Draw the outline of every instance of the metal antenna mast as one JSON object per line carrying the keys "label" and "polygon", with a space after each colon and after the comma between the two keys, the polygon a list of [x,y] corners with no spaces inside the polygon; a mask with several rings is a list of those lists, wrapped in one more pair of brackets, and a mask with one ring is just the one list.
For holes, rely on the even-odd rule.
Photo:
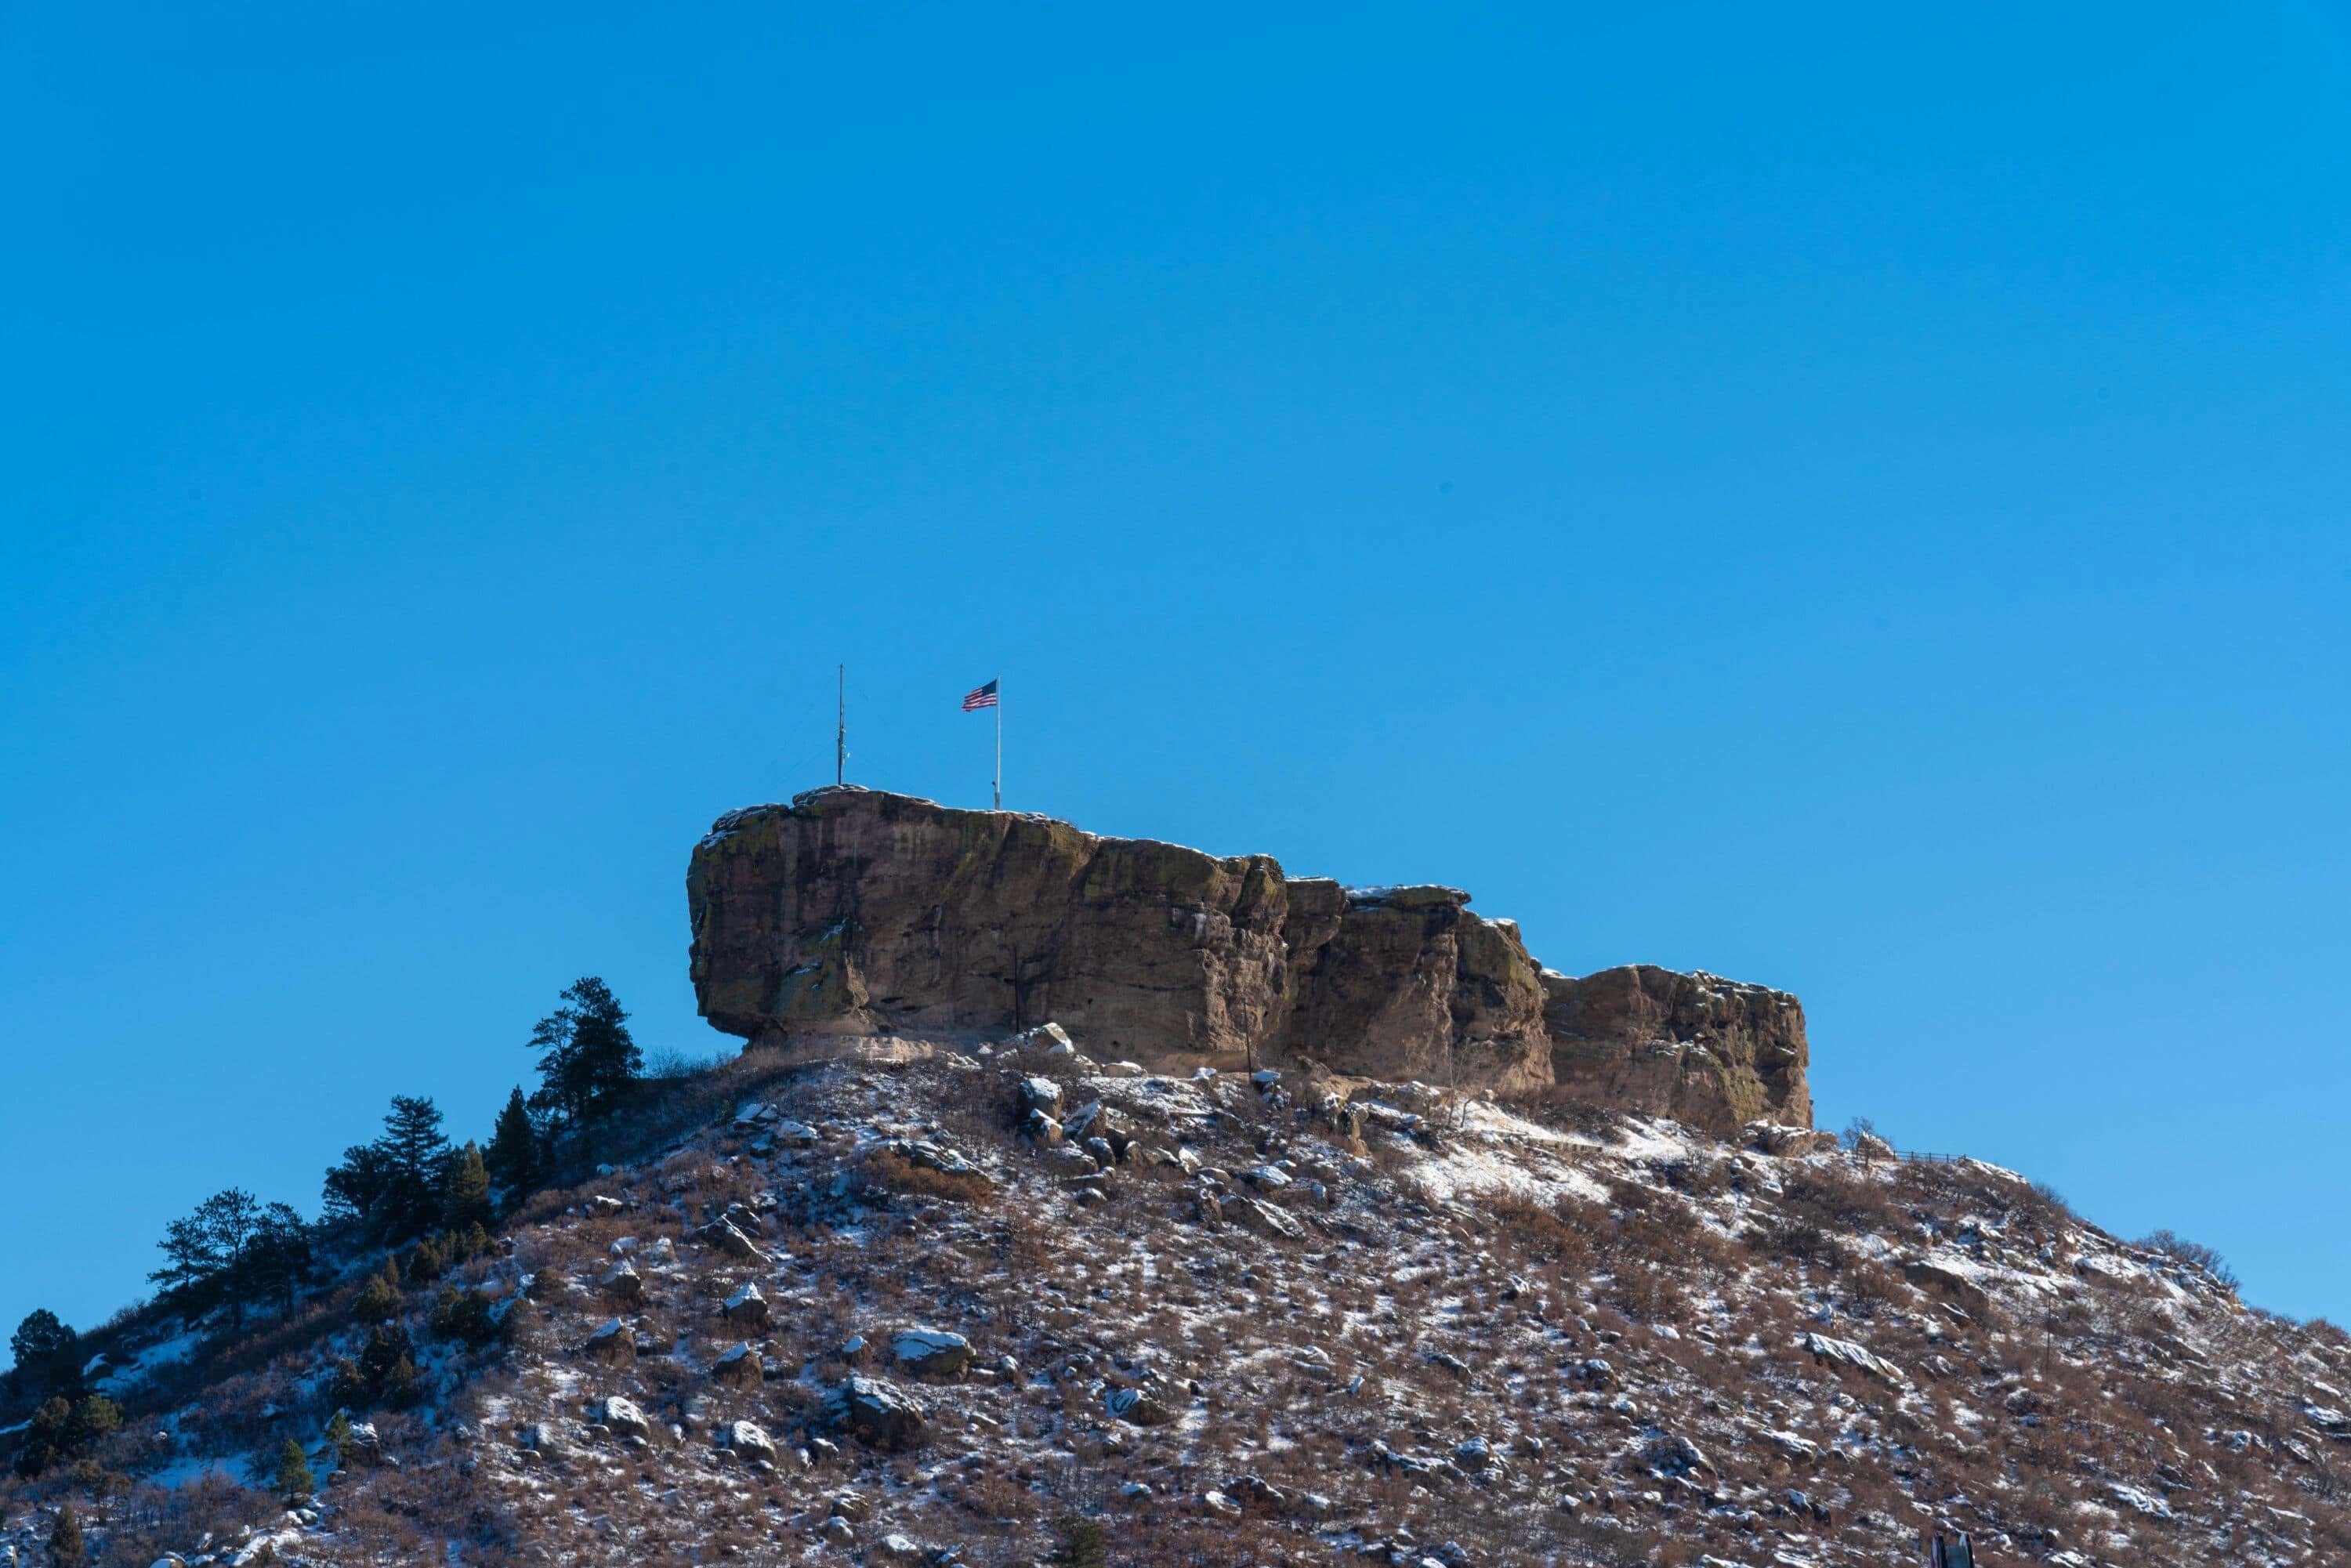
{"label": "metal antenna mast", "polygon": [[845,664],[837,665],[837,695],[838,706],[836,748],[836,785],[845,783]]}

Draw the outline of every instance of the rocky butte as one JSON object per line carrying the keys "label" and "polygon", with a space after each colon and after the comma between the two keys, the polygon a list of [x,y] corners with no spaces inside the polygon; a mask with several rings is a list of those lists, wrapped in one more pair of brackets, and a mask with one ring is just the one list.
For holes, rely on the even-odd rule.
{"label": "rocky butte", "polygon": [[952,809],[906,796],[841,785],[726,814],[694,849],[688,873],[692,977],[703,1016],[753,1045],[819,1056],[843,1052],[847,1036],[946,1043],[1058,1020],[1095,1054],[1165,1066],[1315,1063],[1340,1074],[1517,1090],[1551,1086],[1611,1108],[1663,1115],[1727,1136],[1751,1121],[1811,1125],[1804,1020],[1794,996],[1708,975],[1629,965],[1575,977],[1542,968],[1528,954],[1515,923],[1472,912],[1468,893],[1441,885],[1347,888],[1330,879],[1288,876],[1270,855],[1223,857],[1155,841],[1100,837],[1041,815]]}

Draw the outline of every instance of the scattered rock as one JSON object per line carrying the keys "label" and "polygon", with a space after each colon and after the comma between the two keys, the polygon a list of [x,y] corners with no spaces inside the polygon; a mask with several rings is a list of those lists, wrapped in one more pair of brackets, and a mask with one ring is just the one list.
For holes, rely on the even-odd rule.
{"label": "scattered rock", "polygon": [[607,1396],[596,1406],[596,1421],[614,1435],[623,1437],[649,1437],[652,1429],[651,1425],[642,1409],[630,1399],[618,1396]]}
{"label": "scattered rock", "polygon": [[725,1321],[742,1328],[765,1329],[770,1322],[770,1306],[755,1281],[746,1281],[721,1302],[720,1312]]}
{"label": "scattered rock", "polygon": [[632,1266],[625,1259],[615,1264],[601,1276],[598,1282],[599,1291],[606,1299],[634,1304],[643,1299],[643,1281]]}
{"label": "scattered rock", "polygon": [[776,1446],[764,1429],[756,1423],[747,1420],[735,1420],[721,1429],[720,1440],[723,1447],[743,1459],[761,1459],[772,1464],[778,1455]]}
{"label": "scattered rock", "polygon": [[613,1316],[590,1332],[582,1352],[591,1358],[611,1363],[633,1363],[636,1354],[634,1337],[621,1318]]}
{"label": "scattered rock", "polygon": [[1112,1389],[1105,1396],[1105,1409],[1110,1416],[1139,1427],[1154,1427],[1165,1424],[1175,1419],[1176,1412],[1154,1392],[1142,1388]]}
{"label": "scattered rock", "polygon": [[693,1232],[696,1239],[732,1257],[747,1261],[768,1261],[767,1254],[728,1218],[722,1217]]}
{"label": "scattered rock", "polygon": [[1855,1342],[1806,1332],[1796,1340],[1798,1347],[1811,1353],[1816,1359],[1839,1363],[1898,1386],[1909,1386],[1909,1380],[1896,1366]]}
{"label": "scattered rock", "polygon": [[897,1453],[920,1446],[927,1437],[927,1414],[919,1404],[886,1381],[854,1375],[834,1387],[827,1396],[827,1412],[831,1423],[870,1447]]}
{"label": "scattered rock", "polygon": [[971,1364],[971,1346],[964,1335],[946,1331],[914,1330],[898,1333],[892,1343],[892,1359],[901,1371],[925,1381],[957,1381],[965,1376]]}
{"label": "scattered rock", "polygon": [[764,1381],[765,1368],[759,1355],[748,1341],[737,1343],[720,1354],[713,1364],[712,1375],[723,1382],[737,1385],[756,1385]]}

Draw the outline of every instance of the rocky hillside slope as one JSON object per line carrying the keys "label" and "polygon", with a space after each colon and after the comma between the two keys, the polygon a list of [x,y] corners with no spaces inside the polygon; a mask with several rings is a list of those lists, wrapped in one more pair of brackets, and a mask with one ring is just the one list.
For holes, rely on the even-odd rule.
{"label": "rocky hillside slope", "polygon": [[[1771,1124],[1733,1141],[1542,1093],[1452,1100],[1423,1086],[1302,1073],[1153,1073],[1046,1029],[883,1064],[744,1056],[648,1111],[637,1155],[575,1187],[540,1194],[442,1284],[408,1282],[381,1331],[362,1323],[361,1272],[286,1322],[212,1350],[171,1323],[120,1338],[103,1376],[131,1416],[81,1472],[0,1493],[7,1545],[38,1564],[55,1506],[75,1500],[107,1563],[1032,1563],[1102,1538],[1110,1564],[1624,1565],[1809,1568],[1917,1563],[1922,1530],[1966,1529],[1990,1565],[2319,1564],[2351,1561],[2342,1464],[2351,1435],[2351,1346],[2336,1330],[2262,1316],[2199,1269],[2115,1241],[2012,1174],[1973,1163],[1915,1165]],[[359,1404],[339,1470],[320,1437],[371,1339],[398,1333],[415,1376]],[[335,1475],[291,1511],[242,1484],[292,1438]],[[1616,1005],[1680,1006],[1659,984]]]}
{"label": "rocky hillside slope", "polygon": [[1759,1117],[1809,1126],[1808,1052],[1802,1008],[1787,994],[1642,966],[1573,978],[1538,967],[1512,923],[1472,913],[1468,894],[1440,885],[1347,889],[1327,879],[1289,877],[1270,856],[1217,857],[1160,841],[1101,838],[1043,816],[948,809],[913,798],[841,786],[726,815],[695,848],[689,871],[693,979],[705,1017],[758,1045],[830,1054],[841,1036],[972,1040],[1057,1018],[1104,1052],[1161,1066],[1314,1063],[1361,1075],[1515,1089],[1556,1082],[1616,1108],[1668,1116],[1725,1134]]}

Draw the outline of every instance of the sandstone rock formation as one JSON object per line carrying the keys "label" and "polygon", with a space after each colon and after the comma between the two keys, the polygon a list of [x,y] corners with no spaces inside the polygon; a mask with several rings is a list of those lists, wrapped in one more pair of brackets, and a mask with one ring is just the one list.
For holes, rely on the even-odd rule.
{"label": "sandstone rock formation", "polygon": [[1749,1121],[1764,1120],[1811,1127],[1812,1107],[1806,1075],[1808,1051],[1801,1006],[1792,995],[1705,974],[1684,974],[1640,964],[1604,970],[1579,979],[1545,970],[1541,977],[1555,1083],[1599,1103],[1642,1108],[1723,1134]]}
{"label": "sandstone rock formation", "polygon": [[997,1034],[1058,1019],[1099,1055],[1174,1064],[1309,1059],[1346,1073],[1521,1090],[1558,1082],[1606,1105],[1673,1116],[1725,1134],[1758,1118],[1810,1125],[1802,1009],[1787,994],[1647,967],[1611,969],[1577,980],[1543,970],[1529,956],[1514,923],[1472,913],[1467,893],[1438,886],[1347,889],[1328,879],[1288,878],[1270,856],[1219,857],[1153,841],[1101,838],[1040,815],[959,810],[857,787],[833,787],[723,816],[695,850],[688,874],[694,985],[705,1017],[757,1045],[823,1052],[841,1035],[944,1040]]}

